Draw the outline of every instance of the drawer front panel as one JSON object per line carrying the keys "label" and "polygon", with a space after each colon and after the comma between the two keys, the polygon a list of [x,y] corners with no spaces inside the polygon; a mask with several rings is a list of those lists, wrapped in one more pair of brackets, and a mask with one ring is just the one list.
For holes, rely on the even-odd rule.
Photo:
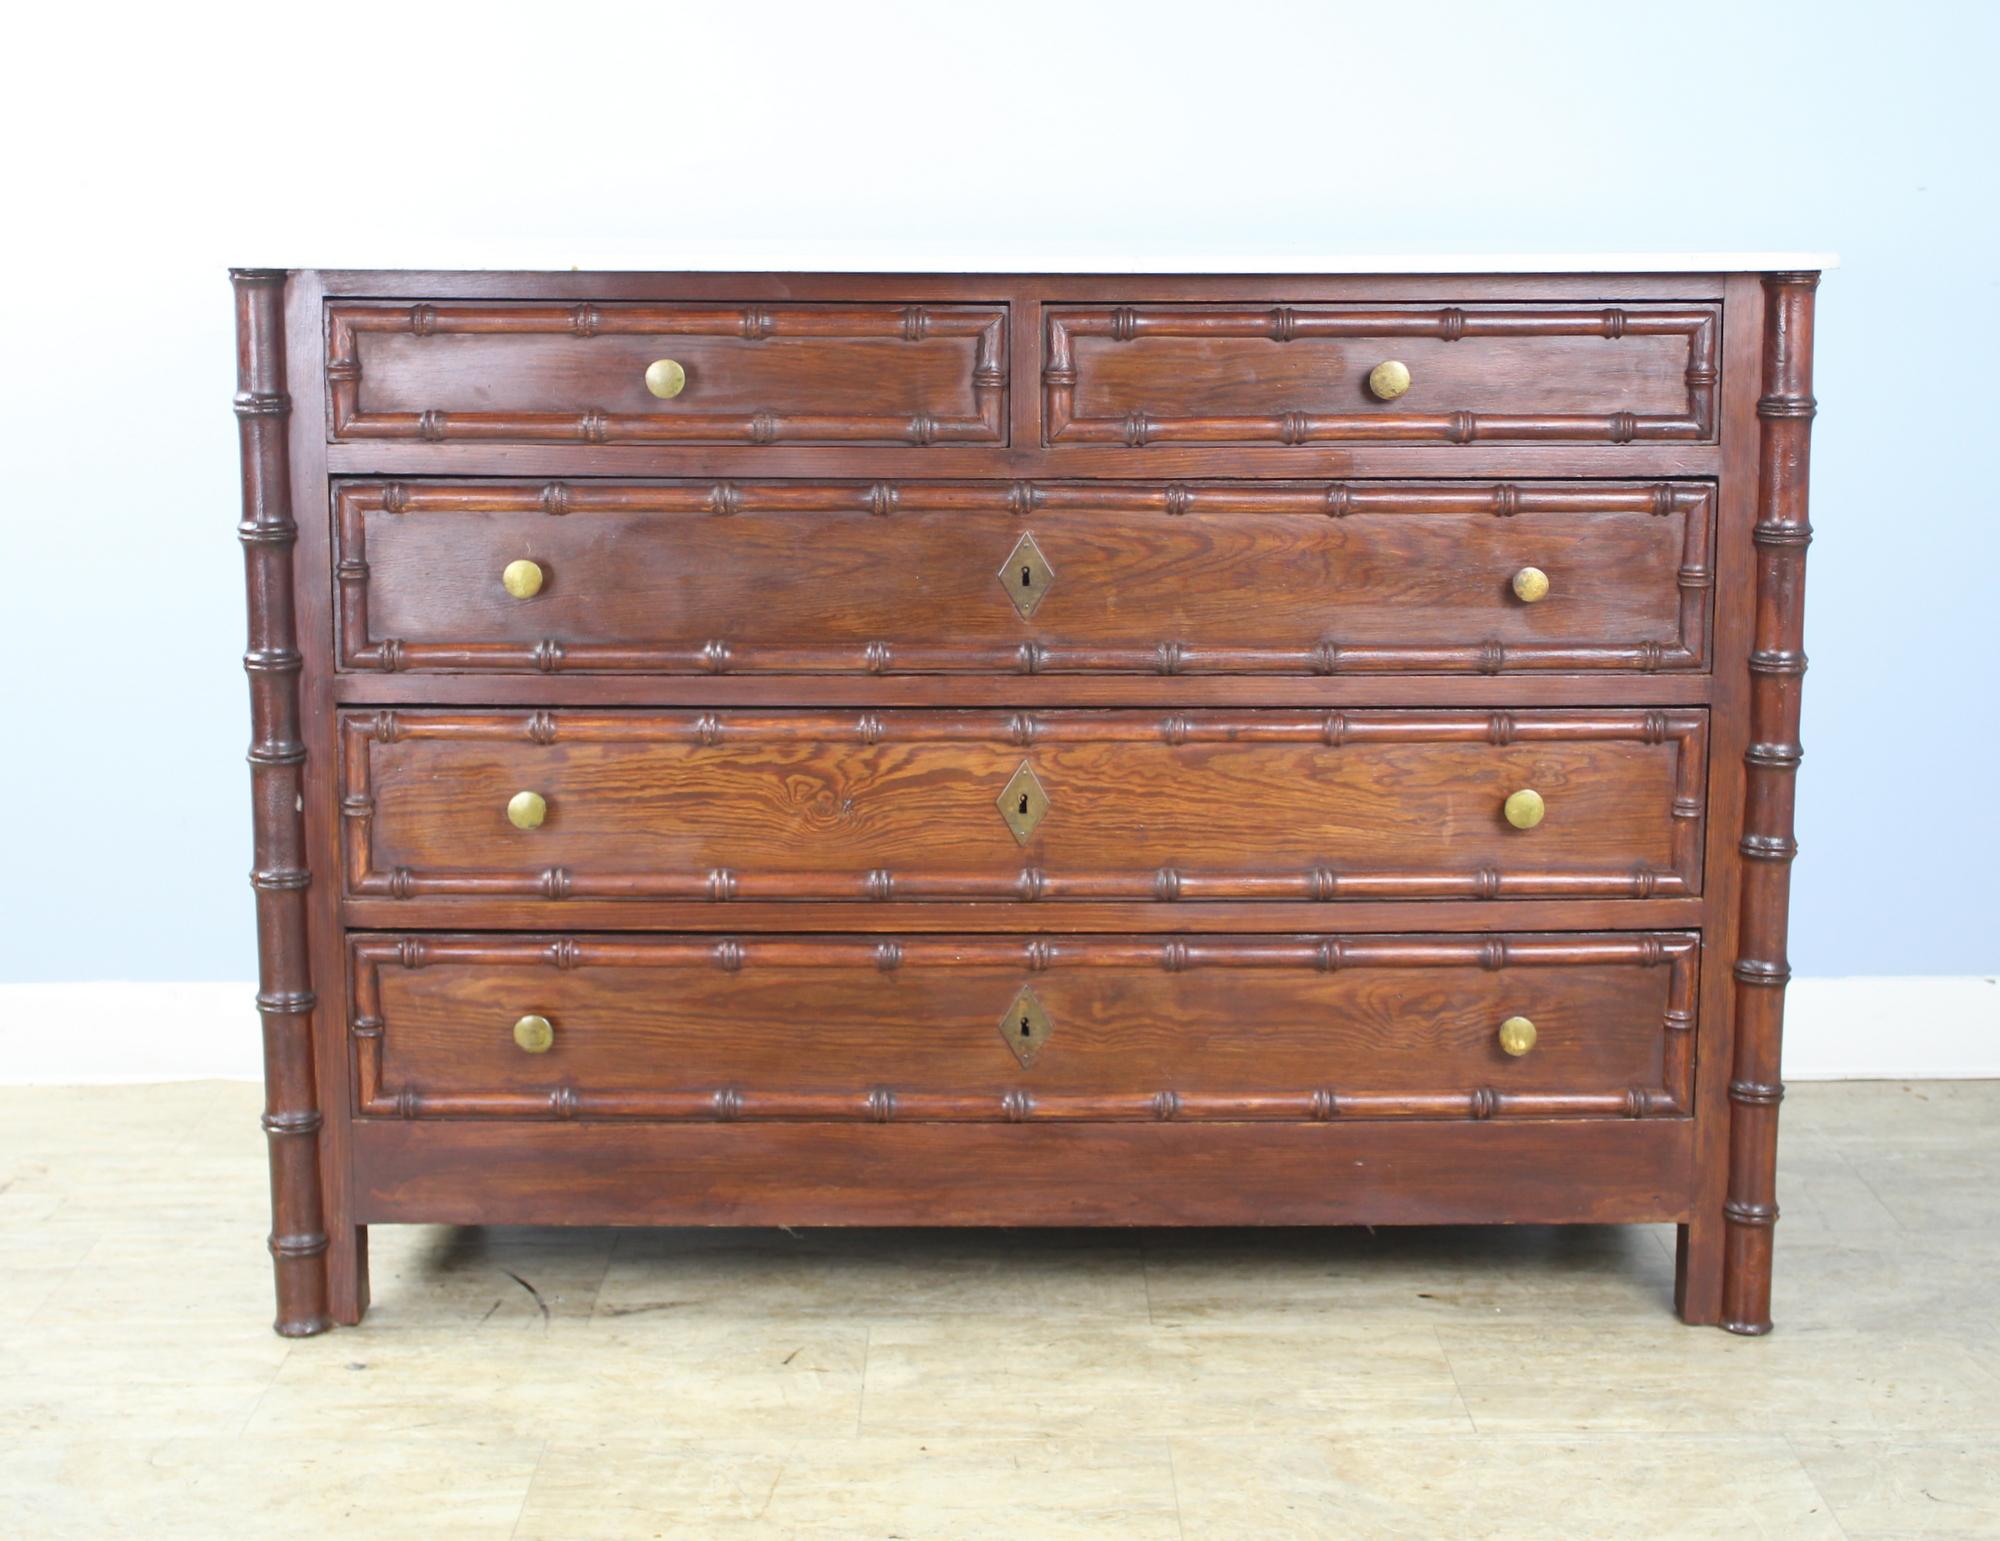
{"label": "drawer front panel", "polygon": [[[400,304],[340,302],[328,306],[329,429],[332,439],[594,443],[1004,443],[1007,311],[995,305]],[[647,372],[661,360],[680,365],[680,386],[670,398],[654,394]]]}
{"label": "drawer front panel", "polygon": [[1697,942],[1689,934],[1418,938],[753,938],[747,939],[361,936],[352,942],[357,1111],[364,1115],[736,1119],[1037,1121],[1070,1119],[1311,1120],[1356,1117],[1644,1116],[1690,1112]]}
{"label": "drawer front panel", "polygon": [[[1699,891],[1706,719],[1699,710],[1496,712],[858,712],[351,712],[341,717],[348,892],[358,895],[762,899],[1291,899],[1682,895]],[[1542,821],[1516,828],[1505,811],[1516,791],[1539,794]],[[510,824],[510,806],[525,793],[533,828]]]}
{"label": "drawer front panel", "polygon": [[[744,673],[1318,673],[1706,668],[1714,495],[1711,484],[1585,483],[810,483],[536,484],[366,481],[343,485],[335,495],[341,660],[346,669]],[[1513,583],[1525,571],[1546,576],[1546,593],[1525,601]],[[533,563],[532,593],[510,593],[504,574]]]}
{"label": "drawer front panel", "polygon": [[[1052,308],[1045,313],[1044,436],[1049,444],[1181,443],[1287,445],[1371,440],[1413,443],[1707,441],[1715,439],[1720,319],[1716,306],[1475,306],[1222,307],[1159,305]],[[1379,365],[1404,367],[1402,392],[1386,398],[1371,381]]]}

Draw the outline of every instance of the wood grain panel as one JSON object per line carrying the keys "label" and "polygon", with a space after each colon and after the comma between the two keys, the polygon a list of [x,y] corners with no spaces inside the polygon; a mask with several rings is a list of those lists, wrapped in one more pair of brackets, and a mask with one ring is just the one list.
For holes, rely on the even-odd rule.
{"label": "wood grain panel", "polygon": [[[584,301],[571,304],[333,303],[327,307],[328,428],[331,439],[505,442],[858,443],[1004,443],[1007,386],[1006,307],[991,305],[600,304]],[[686,369],[686,387],[672,400],[655,399],[643,383],[648,364],[667,356]]]}
{"label": "wood grain panel", "polygon": [[[350,894],[732,899],[1284,899],[1665,896],[1699,891],[1706,719],[1702,712],[1291,713],[1121,712],[644,713],[383,711],[342,717],[347,879]],[[1017,842],[996,801],[1024,763],[1046,789],[1051,808],[1026,843]],[[1522,786],[1541,790],[1551,812],[1535,830],[1515,830],[1501,816],[1504,798]],[[524,789],[547,799],[547,822],[529,832],[507,823],[507,800]]]}
{"label": "wood grain panel", "polygon": [[[1050,445],[1190,443],[1300,445],[1361,440],[1466,444],[1482,440],[1623,443],[1639,440],[1706,441],[1714,439],[1719,310],[1712,306],[1265,306],[1232,308],[1147,304],[1046,308],[1043,370],[1044,438]],[[1388,358],[1405,362],[1414,382],[1401,398],[1383,403],[1367,387],[1371,369]]]}
{"label": "wood grain panel", "polygon": [[[343,667],[380,670],[853,674],[996,673],[1311,674],[1701,669],[1707,663],[1714,487],[1704,484],[738,482],[649,484],[365,482],[338,488],[335,515]],[[1025,616],[1009,595],[1020,576],[1010,558],[1025,539],[1052,574]],[[541,593],[511,598],[499,574],[514,559],[533,559],[545,574]],[[1509,586],[1524,565],[1550,574],[1549,597],[1526,605]]]}
{"label": "wood grain panel", "polygon": [[679,1225],[929,1225],[1079,1226],[1674,1222],[1687,1219],[1690,1120],[1342,1121],[1302,1124],[672,1124],[595,1121],[406,1121],[362,1120],[356,1126],[355,1199],[364,1220],[462,1224]]}
{"label": "wood grain panel", "polygon": [[[921,937],[769,938],[362,936],[352,946],[357,1113],[377,1116],[1010,1121],[1686,1115],[1691,1110],[1696,938],[1682,933],[1559,937],[1015,938]],[[1052,1025],[1025,1066],[1010,1045],[1023,988]],[[1540,1034],[1530,1053],[1512,1059],[1496,1043],[1501,1021],[1528,1015]],[[554,1024],[553,1048],[523,1053],[510,1030],[528,1012]]]}

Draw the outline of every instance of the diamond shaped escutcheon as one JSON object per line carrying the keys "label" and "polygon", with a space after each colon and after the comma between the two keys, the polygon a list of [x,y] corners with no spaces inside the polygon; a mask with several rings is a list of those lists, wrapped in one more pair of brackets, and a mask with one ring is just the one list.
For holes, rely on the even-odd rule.
{"label": "diamond shaped escutcheon", "polygon": [[997,576],[1012,603],[1023,618],[1032,617],[1056,577],[1053,569],[1030,533],[1024,532]]}
{"label": "diamond shaped escutcheon", "polygon": [[1023,987],[1014,999],[999,1025],[1001,1036],[1024,1069],[1030,1066],[1052,1033],[1053,1022],[1030,987]]}
{"label": "diamond shaped escutcheon", "polygon": [[1028,762],[1024,760],[1009,780],[996,802],[1002,816],[1019,844],[1025,845],[1051,808],[1051,800]]}

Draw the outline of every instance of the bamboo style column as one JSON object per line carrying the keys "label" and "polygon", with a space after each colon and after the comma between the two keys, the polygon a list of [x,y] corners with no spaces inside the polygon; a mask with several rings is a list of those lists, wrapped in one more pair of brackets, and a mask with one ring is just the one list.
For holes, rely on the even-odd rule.
{"label": "bamboo style column", "polygon": [[330,1328],[319,1145],[321,1123],[313,1055],[313,1011],[307,920],[308,884],[302,808],[305,750],[301,736],[293,558],[297,534],[290,503],[287,431],[290,409],[284,370],[282,270],[232,270],[237,321],[237,391],[233,402],[240,430],[243,514],[238,530],[244,549],[248,616],[246,666],[253,734],[248,752],[253,792],[253,884],[256,900],[260,979],[257,1001],[263,1025],[267,1104],[262,1121],[268,1140],[272,1198],[272,1251],[277,1304],[276,1331],[297,1338]]}
{"label": "bamboo style column", "polygon": [[1778,1213],[1775,1185],[1784,995],[1790,972],[1786,952],[1797,771],[1804,752],[1798,740],[1802,684],[1807,665],[1802,645],[1805,563],[1811,532],[1807,514],[1809,443],[1815,401],[1811,394],[1813,305],[1818,273],[1766,274],[1757,517],[1753,530],[1758,565],[1750,669],[1750,741],[1746,754],[1739,951],[1735,967],[1735,1039],[1729,1095],[1731,1122],[1721,1325],[1733,1333],[1756,1335],[1769,1332],[1773,1242]]}

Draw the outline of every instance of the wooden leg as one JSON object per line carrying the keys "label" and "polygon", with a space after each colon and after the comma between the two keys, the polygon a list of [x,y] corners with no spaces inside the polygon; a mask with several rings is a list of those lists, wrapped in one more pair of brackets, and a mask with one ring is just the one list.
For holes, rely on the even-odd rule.
{"label": "wooden leg", "polygon": [[273,1259],[277,1311],[273,1328],[284,1337],[305,1337],[324,1332],[332,1325],[326,1307],[328,1239],[322,1227],[316,1151],[319,1125],[319,1113],[288,1106],[280,1084],[290,1078],[278,1068],[289,1063],[294,1077],[304,1056],[295,1042],[288,1052],[280,1043],[298,1037],[297,1031],[270,1025],[275,1012],[266,1006],[267,1109],[263,1119],[269,1150],[272,1228],[267,1242]]}
{"label": "wooden leg", "polygon": [[327,1258],[329,1308],[334,1321],[344,1326],[358,1325],[369,1306],[368,1233],[366,1226],[336,1227],[331,1238]]}
{"label": "wooden leg", "polygon": [[1678,1227],[1676,1259],[1675,1307],[1682,1320],[1689,1325],[1714,1325],[1720,1321],[1726,1228],[1719,1213],[1703,1220]]}

